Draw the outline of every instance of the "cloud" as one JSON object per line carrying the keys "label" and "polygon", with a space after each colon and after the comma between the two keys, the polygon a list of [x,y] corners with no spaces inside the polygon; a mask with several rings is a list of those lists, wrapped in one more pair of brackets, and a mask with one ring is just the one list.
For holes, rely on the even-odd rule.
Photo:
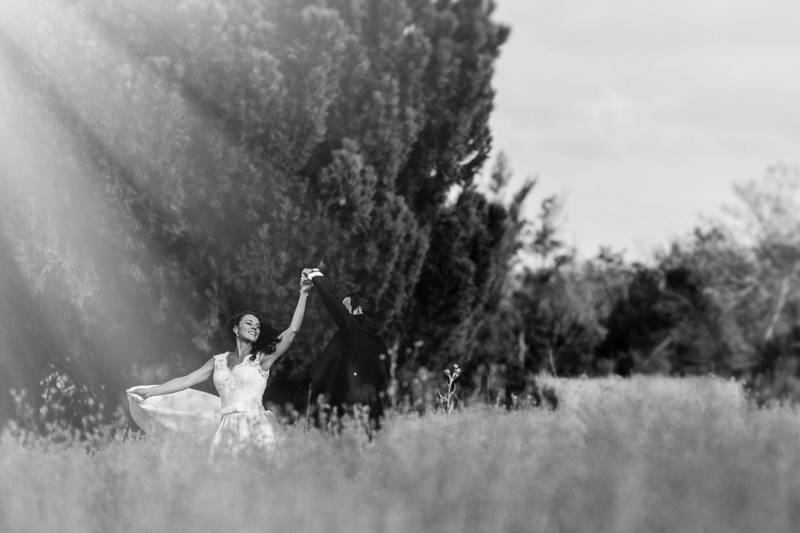
{"label": "cloud", "polygon": [[541,185],[567,194],[567,232],[587,255],[603,242],[630,249],[652,245],[690,230],[699,213],[715,213],[734,181],[756,177],[775,161],[800,162],[800,77],[794,68],[800,37],[793,24],[800,19],[800,4],[782,0],[770,2],[727,0],[652,2],[629,0],[543,2],[539,1],[499,0],[496,19],[509,22],[513,32],[499,60],[495,85],[498,91],[496,111],[492,120],[496,148],[506,151],[516,169],[542,176]]}

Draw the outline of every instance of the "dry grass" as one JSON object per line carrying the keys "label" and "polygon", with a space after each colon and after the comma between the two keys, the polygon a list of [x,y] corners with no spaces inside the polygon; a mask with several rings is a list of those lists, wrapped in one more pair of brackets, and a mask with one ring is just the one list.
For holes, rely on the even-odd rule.
{"label": "dry grass", "polygon": [[512,412],[475,407],[446,416],[394,416],[376,442],[368,443],[355,431],[336,439],[290,428],[280,456],[274,460],[252,459],[224,465],[208,465],[204,449],[190,443],[134,440],[110,442],[98,453],[88,454],[73,445],[23,447],[7,433],[0,445],[0,531],[314,531],[318,532],[517,531],[621,531],[796,531],[800,518],[800,421],[794,408],[777,406],[758,410],[747,404],[738,384],[709,378],[680,380],[638,378],[633,380],[551,380],[563,400],[557,411],[531,410]]}

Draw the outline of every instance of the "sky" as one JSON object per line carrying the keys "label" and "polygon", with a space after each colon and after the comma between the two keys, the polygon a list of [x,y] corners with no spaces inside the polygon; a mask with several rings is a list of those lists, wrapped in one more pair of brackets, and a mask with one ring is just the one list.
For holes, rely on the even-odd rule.
{"label": "sky", "polygon": [[[670,240],[687,236],[702,218],[720,213],[722,206],[735,203],[731,185],[765,176],[767,167],[777,163],[800,164],[800,2],[789,0],[602,0],[497,0],[495,19],[511,26],[511,35],[495,68],[496,107],[491,121],[495,150],[505,152],[518,179],[529,175],[538,179],[537,195],[560,194],[565,204],[561,221],[562,235],[584,258],[594,255],[602,244],[624,252],[627,259],[644,260]],[[535,215],[536,197],[528,209]]]}

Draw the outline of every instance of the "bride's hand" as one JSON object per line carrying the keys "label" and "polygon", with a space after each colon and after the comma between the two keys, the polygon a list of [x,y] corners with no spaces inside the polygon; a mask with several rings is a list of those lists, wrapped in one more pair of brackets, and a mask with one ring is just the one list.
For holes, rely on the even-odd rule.
{"label": "bride's hand", "polygon": [[304,269],[303,273],[301,274],[300,285],[300,293],[303,294],[308,293],[313,286],[313,284],[307,275],[306,270],[308,269]]}
{"label": "bride's hand", "polygon": [[140,387],[129,390],[130,393],[136,395],[140,397],[144,400],[148,398],[149,397],[149,393],[147,389],[143,387]]}

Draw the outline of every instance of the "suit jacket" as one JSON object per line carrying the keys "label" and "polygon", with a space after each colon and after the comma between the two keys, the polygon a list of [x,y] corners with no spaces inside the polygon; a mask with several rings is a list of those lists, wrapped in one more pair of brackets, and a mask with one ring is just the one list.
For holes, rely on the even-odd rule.
{"label": "suit jacket", "polygon": [[333,293],[325,277],[314,278],[314,286],[323,304],[337,325],[338,330],[314,362],[311,369],[312,387],[315,394],[323,393],[328,395],[331,405],[338,406],[360,403],[369,405],[371,416],[376,417],[382,413],[382,395],[388,384],[388,353],[386,346],[375,325],[369,318],[363,315],[351,315],[337,297]]}

